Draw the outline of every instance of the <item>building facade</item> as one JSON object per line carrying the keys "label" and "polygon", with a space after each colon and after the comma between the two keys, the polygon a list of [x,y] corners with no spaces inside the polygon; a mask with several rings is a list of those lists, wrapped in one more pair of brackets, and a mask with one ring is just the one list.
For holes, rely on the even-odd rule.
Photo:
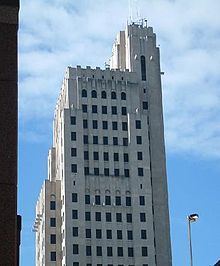
{"label": "building facade", "polygon": [[109,68],[102,70],[98,67],[94,70],[87,66],[85,70],[79,66],[67,68],[60,94],[55,111],[53,135],[53,146],[49,153],[48,162],[48,177],[43,186],[37,203],[34,230],[36,234],[36,265],[97,266],[172,266],[169,221],[167,184],[164,141],[160,65],[159,50],[156,45],[156,36],[152,28],[142,22],[127,25],[126,30],[119,33],[113,46],[112,55]]}

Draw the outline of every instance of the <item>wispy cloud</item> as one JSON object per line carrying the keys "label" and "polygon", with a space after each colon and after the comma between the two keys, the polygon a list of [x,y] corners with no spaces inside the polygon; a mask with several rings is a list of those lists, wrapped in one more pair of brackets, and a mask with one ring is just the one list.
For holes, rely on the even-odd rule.
{"label": "wispy cloud", "polygon": [[[140,13],[148,19],[148,24],[152,26],[157,34],[161,50],[162,69],[166,72],[163,81],[163,85],[166,141],[169,152],[182,152],[207,157],[220,157],[220,80],[219,76],[220,62],[220,22],[219,18],[220,2],[216,0],[211,1],[205,0],[198,0],[190,1],[180,0],[172,1],[166,0],[148,1],[140,0]],[[62,81],[64,70],[69,65],[80,65],[103,66],[111,54],[111,46],[117,32],[125,27],[128,16],[128,1],[86,0],[79,1],[65,0],[54,0],[52,5],[50,1],[40,0],[22,0],[20,38],[20,113],[22,119],[46,119],[51,118]]]}

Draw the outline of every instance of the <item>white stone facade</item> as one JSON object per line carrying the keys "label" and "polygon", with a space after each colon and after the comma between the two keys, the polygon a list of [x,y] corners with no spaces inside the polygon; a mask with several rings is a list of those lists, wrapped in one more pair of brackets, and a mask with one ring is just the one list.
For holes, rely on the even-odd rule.
{"label": "white stone facade", "polygon": [[[113,47],[113,54],[110,61],[111,69],[101,70],[100,68],[92,69],[88,66],[85,70],[79,66],[75,68],[68,67],[65,76],[55,111],[53,138],[53,147],[50,151],[48,162],[48,179],[45,183],[40,194],[36,209],[36,265],[97,266],[171,266],[171,254],[164,144],[159,51],[156,45],[156,38],[151,27],[141,24],[134,23],[127,26],[125,31],[120,32]],[[51,218],[56,218],[56,226],[51,226]],[[56,235],[56,241],[51,240],[51,235]],[[55,201],[55,211],[53,205],[50,201]]]}

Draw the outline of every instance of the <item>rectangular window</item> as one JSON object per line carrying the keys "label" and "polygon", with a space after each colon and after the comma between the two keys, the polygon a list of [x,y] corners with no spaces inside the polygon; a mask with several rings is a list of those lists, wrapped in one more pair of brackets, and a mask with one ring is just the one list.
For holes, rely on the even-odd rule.
{"label": "rectangular window", "polygon": [[117,113],[117,106],[113,106],[111,107],[112,111],[112,115],[116,115]]}
{"label": "rectangular window", "polygon": [[112,230],[106,230],[106,238],[108,239],[112,239]]}
{"label": "rectangular window", "polygon": [[78,202],[78,197],[77,193],[72,193],[72,202]]}
{"label": "rectangular window", "polygon": [[56,210],[56,202],[54,201],[50,201],[50,210]]}
{"label": "rectangular window", "polygon": [[75,116],[71,116],[70,118],[71,122],[71,125],[76,125],[76,117]]}
{"label": "rectangular window", "polygon": [[102,127],[105,131],[106,130],[108,129],[108,122],[106,121],[102,121]]}
{"label": "rectangular window", "polygon": [[120,257],[124,256],[123,255],[123,247],[117,247],[117,255]]}
{"label": "rectangular window", "polygon": [[83,127],[84,129],[88,128],[88,122],[85,118],[83,121]]}
{"label": "rectangular window", "polygon": [[86,256],[91,256],[92,255],[92,251],[91,246],[86,246]]}
{"label": "rectangular window", "polygon": [[51,234],[50,237],[50,244],[56,244],[56,234]]}
{"label": "rectangular window", "polygon": [[128,138],[123,138],[123,146],[128,146]]}
{"label": "rectangular window", "polygon": [[116,213],[116,222],[122,222],[122,213]]}
{"label": "rectangular window", "polygon": [[91,238],[91,229],[86,229],[86,238]]}
{"label": "rectangular window", "polygon": [[90,204],[90,195],[85,195],[85,204]]}
{"label": "rectangular window", "polygon": [[78,210],[72,210],[72,219],[78,219]]}
{"label": "rectangular window", "polygon": [[141,206],[144,206],[145,204],[145,197],[143,196],[139,196],[139,202]]}
{"label": "rectangular window", "polygon": [[96,249],[96,255],[98,256],[102,256],[102,247],[101,246],[97,246]]}
{"label": "rectangular window", "polygon": [[100,205],[101,203],[101,199],[100,195],[95,195],[95,203],[96,205]]}
{"label": "rectangular window", "polygon": [[118,145],[118,138],[117,137],[113,137],[113,145]]}
{"label": "rectangular window", "polygon": [[95,212],[95,220],[97,221],[101,221],[101,212]]}
{"label": "rectangular window", "polygon": [[143,157],[142,152],[137,152],[137,159],[139,160],[143,160]]}
{"label": "rectangular window", "polygon": [[92,122],[93,126],[93,129],[98,129],[98,121],[97,120],[93,120]]}
{"label": "rectangular window", "polygon": [[99,160],[99,153],[97,152],[93,152],[93,159],[95,160]]}
{"label": "rectangular window", "polygon": [[84,151],[84,160],[89,160],[89,152],[88,151]]}
{"label": "rectangular window", "polygon": [[124,155],[124,162],[129,162],[129,157],[128,153],[124,153],[123,157]]}
{"label": "rectangular window", "polygon": [[73,244],[73,254],[79,254],[79,249],[78,244]]}
{"label": "rectangular window", "polygon": [[89,212],[85,212],[85,221],[91,221],[91,213]]}
{"label": "rectangular window", "polygon": [[108,137],[104,136],[103,139],[103,145],[108,145]]}
{"label": "rectangular window", "polygon": [[127,122],[122,122],[122,129],[123,131],[127,131],[128,129],[128,127]]}
{"label": "rectangular window", "polygon": [[127,108],[126,107],[122,107],[121,110],[122,115],[127,115]]}
{"label": "rectangular window", "polygon": [[147,255],[148,257],[148,251],[147,247],[142,247],[142,256],[146,257]]}
{"label": "rectangular window", "polygon": [[105,196],[105,205],[111,205],[111,196]]}
{"label": "rectangular window", "polygon": [[143,168],[138,168],[138,176],[143,176],[144,174]]}
{"label": "rectangular window", "polygon": [[71,155],[72,157],[76,157],[77,155],[77,149],[75,148],[71,148]]}
{"label": "rectangular window", "polygon": [[126,196],[126,206],[131,206],[131,197],[130,196]]}
{"label": "rectangular window", "polygon": [[140,144],[138,145],[142,144],[142,137],[140,136],[136,136],[136,140],[137,144]]}
{"label": "rectangular window", "polygon": [[125,177],[129,177],[130,176],[129,171],[129,169],[124,169],[124,173]]}
{"label": "rectangular window", "polygon": [[129,240],[133,240],[133,231],[129,230],[127,232],[127,239]]}
{"label": "rectangular window", "polygon": [[103,155],[104,162],[105,161],[109,161],[109,156],[108,152],[104,152]]}
{"label": "rectangular window", "polygon": [[83,142],[84,144],[88,144],[88,135],[84,135],[83,138]]}
{"label": "rectangular window", "polygon": [[134,254],[133,247],[128,247],[128,257],[134,257]]}
{"label": "rectangular window", "polygon": [[143,104],[143,108],[144,110],[148,110],[148,102],[145,102],[144,100]]}
{"label": "rectangular window", "polygon": [[118,125],[116,121],[115,121],[113,122],[112,123],[112,130],[117,130],[118,129]]}
{"label": "rectangular window", "polygon": [[109,168],[104,168],[104,174],[105,176],[109,176]]}
{"label": "rectangular window", "polygon": [[122,237],[122,230],[117,230],[117,239],[120,239],[121,241]]}
{"label": "rectangular window", "polygon": [[127,221],[127,223],[132,223],[132,214],[131,213],[127,213],[126,215]]}
{"label": "rectangular window", "polygon": [[92,113],[97,113],[97,105],[92,105]]}
{"label": "rectangular window", "polygon": [[141,129],[141,120],[136,120],[136,129]]}
{"label": "rectangular window", "polygon": [[78,237],[78,227],[73,227],[72,230],[72,234],[74,237]]}
{"label": "rectangular window", "polygon": [[113,256],[113,254],[112,247],[107,247],[107,256]]}
{"label": "rectangular window", "polygon": [[141,239],[147,239],[147,231],[145,230],[141,230]]}
{"label": "rectangular window", "polygon": [[98,144],[98,136],[93,136],[93,144]]}
{"label": "rectangular window", "polygon": [[144,213],[140,213],[140,222],[146,222],[146,214]]}
{"label": "rectangular window", "polygon": [[120,174],[119,169],[114,169],[114,174],[115,176],[119,176],[119,172]]}
{"label": "rectangular window", "polygon": [[99,168],[94,168],[94,175],[97,175],[98,177],[99,173]]}
{"label": "rectangular window", "polygon": [[115,205],[117,206],[121,206],[121,197],[120,196],[116,196],[115,199]]}
{"label": "rectangular window", "polygon": [[101,239],[102,237],[102,230],[100,229],[96,229],[96,237],[97,239]]}
{"label": "rectangular window", "polygon": [[85,175],[89,175],[89,167],[84,167],[84,173]]}
{"label": "rectangular window", "polygon": [[71,141],[76,141],[76,132],[71,132]]}
{"label": "rectangular window", "polygon": [[79,266],[79,262],[73,262],[73,266]]}
{"label": "rectangular window", "polygon": [[52,261],[56,261],[56,252],[52,251],[54,252],[50,252],[50,260]]}
{"label": "rectangular window", "polygon": [[111,222],[112,220],[111,214],[112,213],[108,212],[106,214],[106,222]]}
{"label": "rectangular window", "polygon": [[50,227],[56,227],[56,218],[50,218]]}
{"label": "rectangular window", "polygon": [[73,173],[77,173],[77,164],[71,164],[71,172]]}
{"label": "rectangular window", "polygon": [[119,154],[118,153],[114,153],[113,157],[114,161],[119,161]]}
{"label": "rectangular window", "polygon": [[107,106],[102,106],[102,114],[107,114]]}
{"label": "rectangular window", "polygon": [[87,113],[87,106],[88,105],[84,104],[82,106],[82,111],[83,113]]}

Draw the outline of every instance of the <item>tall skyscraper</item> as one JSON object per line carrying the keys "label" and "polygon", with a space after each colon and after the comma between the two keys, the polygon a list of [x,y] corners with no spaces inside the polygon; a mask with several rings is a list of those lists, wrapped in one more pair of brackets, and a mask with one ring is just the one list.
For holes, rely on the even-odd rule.
{"label": "tall skyscraper", "polygon": [[171,252],[166,171],[161,86],[161,78],[159,50],[156,45],[156,37],[152,28],[147,26],[145,22],[128,24],[126,30],[119,33],[113,46],[112,55],[109,68],[102,70],[98,67],[94,70],[87,66],[85,70],[79,66],[67,68],[60,94],[55,111],[53,135],[53,147],[49,150],[48,163],[48,177],[43,186],[36,207],[36,219],[34,227],[36,234],[36,265],[99,266],[171,266]]}

